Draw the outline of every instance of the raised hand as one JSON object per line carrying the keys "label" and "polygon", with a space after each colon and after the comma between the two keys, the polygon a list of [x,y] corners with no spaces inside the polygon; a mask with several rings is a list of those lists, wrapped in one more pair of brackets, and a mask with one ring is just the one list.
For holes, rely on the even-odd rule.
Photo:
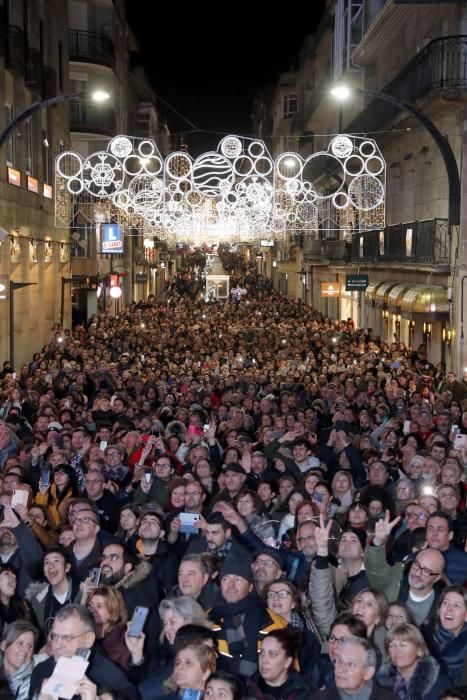
{"label": "raised hand", "polygon": [[321,513],[320,518],[320,525],[316,527],[315,532],[315,537],[318,547],[318,554],[322,556],[327,556],[329,552],[329,540],[330,530],[332,525],[332,521],[330,518],[326,525],[325,522],[324,517]]}
{"label": "raised hand", "polygon": [[390,521],[390,514],[389,510],[386,510],[385,516],[384,520],[377,520],[375,527],[375,535],[373,540],[373,544],[377,546],[384,544],[389,537],[392,531],[396,525],[400,522],[401,518],[402,517],[398,516],[394,520]]}

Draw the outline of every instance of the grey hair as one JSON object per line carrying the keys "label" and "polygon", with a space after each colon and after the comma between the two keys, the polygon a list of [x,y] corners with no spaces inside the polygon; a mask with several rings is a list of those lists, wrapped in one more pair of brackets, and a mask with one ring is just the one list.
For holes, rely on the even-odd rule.
{"label": "grey hair", "polygon": [[350,644],[354,644],[361,647],[364,652],[364,667],[377,667],[377,660],[376,651],[367,639],[355,636],[346,636],[341,640],[341,645]]}
{"label": "grey hair", "polygon": [[34,645],[36,644],[39,636],[39,633],[36,627],[30,622],[26,620],[17,620],[5,626],[0,641],[5,648],[9,647],[12,644],[22,635],[30,631],[33,635],[34,641]]}
{"label": "grey hair", "polygon": [[195,553],[185,555],[180,562],[181,565],[183,562],[190,562],[197,563],[199,566],[202,574],[209,574],[209,568],[205,560],[201,554]]}
{"label": "grey hair", "polygon": [[55,620],[61,621],[65,621],[73,617],[77,617],[83,624],[88,632],[96,633],[96,628],[94,619],[88,609],[83,605],[73,603],[75,604],[69,604],[60,609],[55,616]]}
{"label": "grey hair", "polygon": [[[159,606],[159,613],[162,623],[166,613],[172,611],[183,618],[185,624],[193,624],[202,626],[208,628],[212,627],[206,614],[198,602],[189,596],[178,596],[164,599]],[[165,634],[163,630],[160,639],[161,643],[165,638]]]}

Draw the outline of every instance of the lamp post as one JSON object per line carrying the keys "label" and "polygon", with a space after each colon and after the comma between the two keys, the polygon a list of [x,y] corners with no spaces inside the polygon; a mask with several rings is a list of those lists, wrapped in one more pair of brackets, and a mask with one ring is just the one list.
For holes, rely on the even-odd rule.
{"label": "lamp post", "polygon": [[461,189],[459,171],[454,153],[448,140],[439,130],[427,115],[409,102],[386,93],[359,88],[349,88],[343,85],[337,85],[330,90],[330,94],[341,102],[350,98],[352,92],[376,98],[397,106],[403,109],[414,116],[430,134],[435,142],[442,157],[447,172],[448,182],[448,198],[449,202],[448,217],[448,233],[451,234],[451,226],[460,224],[460,211]]}
{"label": "lamp post", "polygon": [[96,90],[91,93],[87,92],[73,93],[63,95],[59,95],[45,100],[35,102],[26,108],[15,117],[0,133],[0,148],[3,146],[17,126],[28,118],[37,111],[53,106],[60,103],[80,99],[85,99],[100,103],[106,101],[109,97],[109,93],[102,90]]}

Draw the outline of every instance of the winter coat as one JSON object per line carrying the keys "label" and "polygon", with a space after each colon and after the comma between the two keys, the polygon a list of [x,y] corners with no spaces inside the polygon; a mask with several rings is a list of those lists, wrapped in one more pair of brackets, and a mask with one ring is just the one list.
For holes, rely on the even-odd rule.
{"label": "winter coat", "polygon": [[[341,697],[334,683],[332,685],[311,695],[311,700],[341,700]],[[369,700],[397,700],[396,697],[392,691],[382,687],[373,681],[373,689]]]}
{"label": "winter coat", "polygon": [[[30,584],[25,593],[25,598],[30,604],[34,612],[39,628],[44,631],[48,617],[47,608],[48,595],[51,587],[47,582],[35,582]],[[69,594],[63,606],[76,601],[79,596],[79,586],[77,581],[73,581]]]}
{"label": "winter coat", "polygon": [[309,700],[312,689],[305,677],[295,672],[291,672],[288,677],[286,682],[283,687],[280,698],[269,693],[266,684],[260,675],[256,674],[248,684],[250,693],[259,700]]}
{"label": "winter coat", "polygon": [[[438,700],[441,692],[446,689],[451,687],[451,683],[447,677],[441,672],[438,662],[431,656],[427,656],[418,661],[414,671],[408,682],[409,700]],[[381,666],[376,675],[377,682],[384,688],[394,691],[394,687],[397,677],[397,670],[392,663],[388,663]]]}

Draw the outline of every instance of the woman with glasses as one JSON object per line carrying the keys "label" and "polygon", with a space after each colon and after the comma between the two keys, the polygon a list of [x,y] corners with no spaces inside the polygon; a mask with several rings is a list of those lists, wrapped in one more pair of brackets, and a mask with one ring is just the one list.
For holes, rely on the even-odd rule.
{"label": "woman with glasses", "polygon": [[75,474],[71,466],[64,464],[58,464],[48,471],[49,483],[45,484],[45,474],[43,473],[39,482],[39,489],[35,497],[34,503],[46,507],[48,519],[52,526],[56,526],[61,522],[66,522],[66,513],[70,503],[71,499],[79,496],[79,492]]}
{"label": "woman with glasses", "polygon": [[438,700],[440,693],[451,685],[450,681],[443,673],[438,662],[430,655],[424,639],[419,629],[414,625],[403,623],[391,629],[388,633],[385,646],[389,661],[381,666],[377,672],[376,679],[379,685],[392,691],[398,700]]}
{"label": "woman with glasses", "polygon": [[270,612],[281,617],[287,622],[287,626],[296,630],[299,641],[299,655],[300,669],[307,673],[311,662],[320,654],[322,641],[317,626],[310,611],[302,608],[299,592],[293,583],[287,580],[278,580],[265,586],[262,596]]}

